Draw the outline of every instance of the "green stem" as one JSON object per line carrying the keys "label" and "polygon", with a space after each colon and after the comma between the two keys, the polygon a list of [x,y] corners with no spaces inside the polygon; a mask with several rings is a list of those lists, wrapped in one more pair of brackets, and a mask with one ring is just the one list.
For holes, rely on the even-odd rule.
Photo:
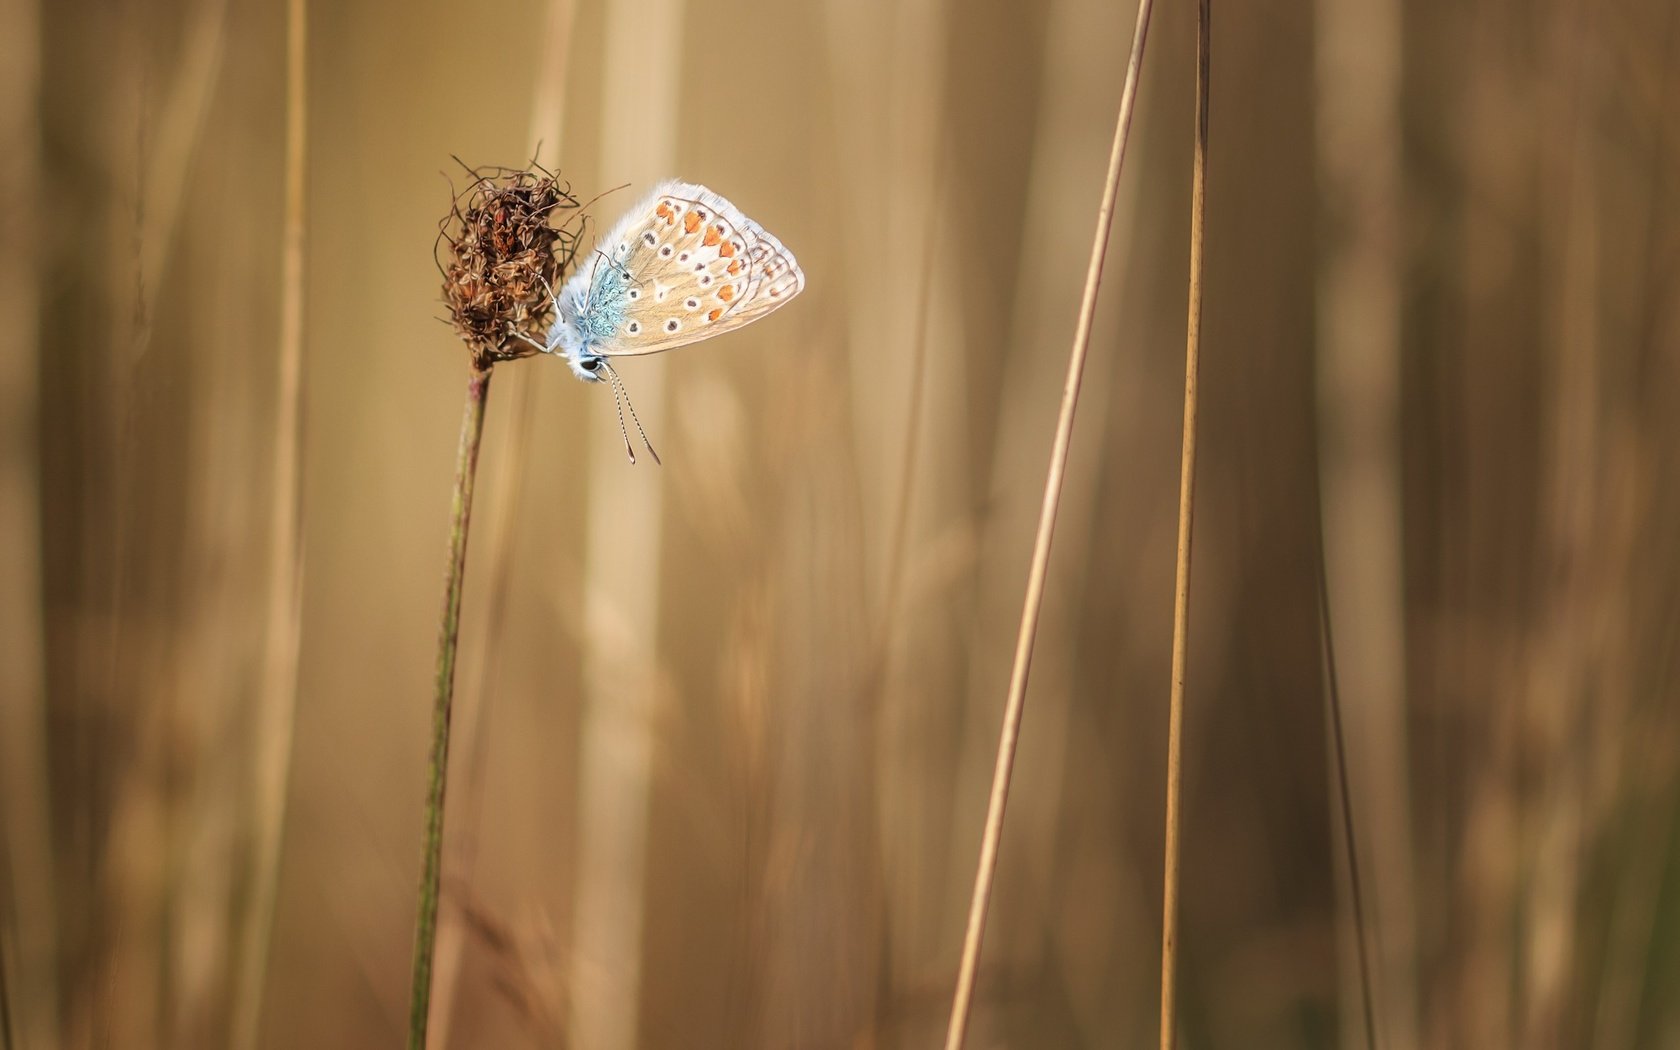
{"label": "green stem", "polygon": [[423,864],[415,935],[408,1050],[425,1050],[440,891],[446,777],[455,662],[472,495],[491,369],[474,367],[469,380],[459,442],[453,500],[447,589],[440,623],[426,811]]}

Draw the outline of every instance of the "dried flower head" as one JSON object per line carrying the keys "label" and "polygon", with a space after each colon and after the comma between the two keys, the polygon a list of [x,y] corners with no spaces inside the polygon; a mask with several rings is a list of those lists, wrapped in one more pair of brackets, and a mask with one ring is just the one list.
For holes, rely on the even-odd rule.
{"label": "dried flower head", "polygon": [[552,310],[549,288],[558,288],[574,257],[579,233],[561,215],[579,208],[576,198],[551,173],[535,165],[524,170],[495,167],[467,169],[471,183],[454,197],[450,213],[442,220],[434,254],[443,277],[443,295],[455,327],[469,346],[477,368],[533,354],[544,339]]}

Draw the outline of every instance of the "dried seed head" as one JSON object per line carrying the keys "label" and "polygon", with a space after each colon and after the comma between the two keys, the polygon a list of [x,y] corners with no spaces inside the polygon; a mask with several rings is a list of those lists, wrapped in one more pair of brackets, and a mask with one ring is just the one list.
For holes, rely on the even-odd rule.
{"label": "dried seed head", "polygon": [[578,210],[578,201],[550,172],[535,166],[527,169],[487,168],[467,169],[471,184],[454,197],[450,213],[442,220],[435,253],[452,322],[470,350],[478,368],[538,352],[521,334],[541,345],[551,318],[550,288],[557,289],[573,261],[578,235],[565,213]]}

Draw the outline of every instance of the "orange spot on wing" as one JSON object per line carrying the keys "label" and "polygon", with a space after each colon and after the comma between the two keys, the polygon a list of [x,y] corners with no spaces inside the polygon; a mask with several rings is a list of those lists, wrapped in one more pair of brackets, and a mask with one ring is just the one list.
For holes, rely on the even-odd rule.
{"label": "orange spot on wing", "polygon": [[739,260],[733,260],[727,268],[727,272],[732,275],[739,273],[741,265]]}
{"label": "orange spot on wing", "polygon": [[734,297],[735,291],[733,285],[726,285],[718,291],[718,298],[725,302],[731,301]]}
{"label": "orange spot on wing", "polygon": [[713,226],[709,228],[703,241],[703,244],[708,247],[717,244],[720,238],[718,227]]}
{"label": "orange spot on wing", "polygon": [[687,233],[692,234],[697,230],[700,224],[700,217],[696,212],[690,211],[685,218],[684,223],[684,228]]}
{"label": "orange spot on wing", "polygon": [[708,321],[716,322],[723,312],[722,308],[714,308],[708,313],[707,317]]}
{"label": "orange spot on wing", "polygon": [[725,242],[719,249],[719,253],[721,257],[730,258],[734,256],[736,252],[734,245],[729,242]]}
{"label": "orange spot on wing", "polygon": [[656,209],[656,216],[663,218],[669,218],[671,214],[671,210],[669,202],[661,201]]}

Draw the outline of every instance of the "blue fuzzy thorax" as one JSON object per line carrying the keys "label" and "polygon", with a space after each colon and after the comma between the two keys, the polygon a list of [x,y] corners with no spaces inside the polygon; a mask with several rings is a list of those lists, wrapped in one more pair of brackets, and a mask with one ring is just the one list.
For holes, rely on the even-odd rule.
{"label": "blue fuzzy thorax", "polygon": [[579,380],[593,382],[601,380],[596,371],[602,358],[590,349],[616,334],[625,324],[628,305],[629,275],[621,266],[607,264],[595,267],[590,274],[575,274],[562,289],[558,297],[556,319],[548,334],[547,345],[549,352],[560,351]]}

